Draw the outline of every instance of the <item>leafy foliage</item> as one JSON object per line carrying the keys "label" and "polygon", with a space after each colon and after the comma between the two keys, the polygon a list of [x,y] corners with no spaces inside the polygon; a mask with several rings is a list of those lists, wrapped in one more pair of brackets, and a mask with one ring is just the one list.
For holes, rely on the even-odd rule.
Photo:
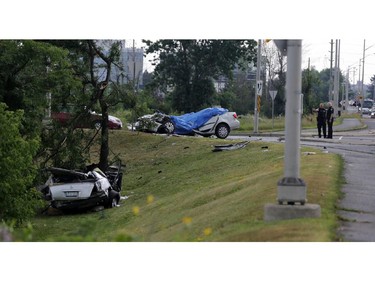
{"label": "leafy foliage", "polygon": [[[104,170],[108,164],[109,151],[108,140],[108,122],[109,108],[121,102],[125,102],[132,99],[129,94],[130,90],[129,85],[120,85],[117,77],[112,75],[114,68],[121,68],[119,61],[121,49],[121,41],[113,40],[68,40],[62,41],[60,40],[47,42],[68,51],[68,58],[74,72],[74,76],[79,82],[79,86],[75,89],[54,97],[53,105],[54,107],[71,104],[75,106],[76,110],[74,119],[78,120],[85,117],[84,115],[87,110],[94,110],[100,112],[102,116],[101,132],[100,136],[101,146],[99,165]],[[89,133],[75,129],[73,121],[68,128],[64,129],[56,127],[55,129],[61,131],[51,134],[57,139],[50,141],[51,135],[44,137],[48,141],[46,145],[55,143],[56,145],[51,148],[54,153],[54,162],[63,165],[79,166],[86,162],[88,157],[86,148],[93,143]]]}
{"label": "leafy foliage", "polygon": [[1,133],[0,144],[0,185],[1,189],[0,196],[0,220],[9,221],[14,220],[18,223],[21,223],[33,216],[35,213],[36,208],[39,204],[38,196],[36,190],[31,187],[36,174],[36,167],[33,162],[33,158],[38,148],[39,142],[37,139],[27,140],[21,136],[21,123],[23,116],[23,112],[19,110],[14,112],[6,110],[5,103],[0,103],[0,129]]}
{"label": "leafy foliage", "polygon": [[74,79],[72,70],[67,59],[67,52],[48,43],[29,40],[2,40],[0,43],[0,102],[4,102],[12,110],[22,109],[27,117],[23,121],[23,133],[32,136],[39,135],[42,126],[42,122],[47,106],[47,100],[46,95],[48,92],[54,95],[59,95],[63,93],[68,93],[76,86],[77,80]]}
{"label": "leafy foliage", "polygon": [[253,61],[255,57],[254,49],[256,45],[256,41],[248,40],[159,40],[155,42],[146,41],[148,46],[147,53],[157,53],[159,62],[155,68],[153,83],[166,92],[171,88],[172,102],[172,106],[175,110],[185,112],[195,111],[213,104],[215,91],[212,79],[217,78],[222,75],[231,79],[233,69],[240,59],[245,57],[246,62]]}

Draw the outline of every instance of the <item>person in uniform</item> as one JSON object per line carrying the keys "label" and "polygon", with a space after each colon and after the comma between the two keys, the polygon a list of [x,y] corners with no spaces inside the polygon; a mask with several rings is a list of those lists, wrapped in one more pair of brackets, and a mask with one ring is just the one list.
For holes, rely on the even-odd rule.
{"label": "person in uniform", "polygon": [[327,138],[328,138],[332,139],[333,129],[332,130],[334,119],[334,110],[330,101],[328,104],[328,107],[326,117],[328,129],[328,133]]}
{"label": "person in uniform", "polygon": [[326,137],[326,110],[323,103],[320,103],[319,108],[316,110],[318,114],[317,117],[317,125],[319,138],[323,137],[322,136],[322,132],[323,130],[323,135],[325,139]]}

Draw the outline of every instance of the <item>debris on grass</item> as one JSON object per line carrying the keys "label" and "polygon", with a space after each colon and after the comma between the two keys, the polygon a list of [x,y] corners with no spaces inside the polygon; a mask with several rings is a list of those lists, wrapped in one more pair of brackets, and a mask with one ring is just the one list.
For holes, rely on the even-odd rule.
{"label": "debris on grass", "polygon": [[251,141],[245,141],[234,144],[222,145],[214,145],[214,149],[211,151],[216,152],[230,150],[234,150],[243,148]]}

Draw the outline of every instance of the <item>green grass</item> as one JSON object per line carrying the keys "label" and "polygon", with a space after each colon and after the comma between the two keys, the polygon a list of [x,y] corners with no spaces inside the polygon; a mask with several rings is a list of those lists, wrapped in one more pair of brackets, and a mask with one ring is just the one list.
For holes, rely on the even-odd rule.
{"label": "green grass", "polygon": [[[309,203],[320,204],[322,211],[322,217],[312,219],[302,219],[268,222],[263,221],[263,211],[266,203],[276,203],[277,181],[283,177],[284,144],[251,142],[243,149],[231,151],[212,152],[212,145],[234,142],[208,138],[164,136],[132,132],[122,130],[110,132],[111,149],[114,153],[118,153],[127,166],[124,175],[122,196],[128,196],[127,200],[122,200],[120,207],[97,212],[72,215],[40,215],[32,221],[33,233],[32,241],[336,241],[337,218],[334,205],[339,197],[340,176],[342,172],[342,161],[339,156],[305,148],[301,151],[315,151],[316,155],[306,155],[301,152],[301,176],[307,184],[308,193],[307,198]],[[92,151],[92,158],[96,159],[98,151]],[[268,152],[261,149],[263,145],[268,145]]]}
{"label": "green grass", "polygon": [[[258,131],[260,132],[281,131],[285,129],[285,117],[283,116],[281,117],[275,116],[273,120],[270,118],[259,117]],[[239,118],[241,125],[239,131],[253,131],[254,127],[254,115],[240,115]],[[316,116],[312,115],[302,117],[302,124],[301,124],[303,129],[310,129],[316,127]]]}

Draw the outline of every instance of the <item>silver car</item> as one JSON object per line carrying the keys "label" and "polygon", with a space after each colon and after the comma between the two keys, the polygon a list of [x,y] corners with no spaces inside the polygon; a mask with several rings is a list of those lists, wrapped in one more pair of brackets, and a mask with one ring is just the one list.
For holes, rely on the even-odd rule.
{"label": "silver car", "polygon": [[122,173],[119,167],[115,166],[111,166],[106,173],[102,172],[99,168],[94,168],[86,172],[76,171],[53,167],[46,169],[51,174],[44,185],[39,188],[45,199],[50,202],[50,206],[63,211],[82,210],[91,208],[100,205],[109,208],[116,206],[120,200],[120,195],[122,180]]}
{"label": "silver car", "polygon": [[204,136],[210,136],[214,135],[218,138],[223,139],[227,138],[231,131],[240,128],[240,123],[235,112],[226,112],[226,113],[219,115],[212,116],[209,120],[205,122],[202,126],[192,132]]}
{"label": "silver car", "polygon": [[168,115],[159,112],[149,115],[145,115],[139,118],[135,124],[135,129],[137,130],[158,133],[162,133],[184,135],[201,135],[207,137],[214,135],[221,139],[225,139],[231,131],[240,128],[240,123],[235,112],[230,112],[226,109],[220,108],[207,108],[200,111],[186,114],[180,116]]}

